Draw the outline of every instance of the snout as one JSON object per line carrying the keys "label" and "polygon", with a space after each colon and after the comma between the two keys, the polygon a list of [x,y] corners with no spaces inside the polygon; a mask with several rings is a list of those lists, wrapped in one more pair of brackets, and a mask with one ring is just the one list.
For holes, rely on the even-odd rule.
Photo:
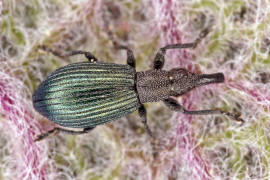
{"label": "snout", "polygon": [[209,78],[214,80],[212,81],[215,83],[220,83],[224,82],[225,78],[223,73],[216,73],[214,74],[209,74]]}
{"label": "snout", "polygon": [[223,73],[217,73],[213,74],[205,74],[199,75],[199,77],[197,81],[197,86],[198,86],[214,83],[220,83],[224,82],[225,78]]}

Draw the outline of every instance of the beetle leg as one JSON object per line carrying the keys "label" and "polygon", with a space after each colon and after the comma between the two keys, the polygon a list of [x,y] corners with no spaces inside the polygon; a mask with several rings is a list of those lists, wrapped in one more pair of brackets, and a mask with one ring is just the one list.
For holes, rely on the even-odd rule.
{"label": "beetle leg", "polygon": [[207,115],[220,114],[225,115],[237,121],[240,121],[242,124],[244,121],[241,117],[240,119],[240,114],[236,114],[232,113],[217,109],[209,110],[205,110],[189,111],[187,110],[176,101],[175,99],[170,98],[163,101],[167,107],[174,111],[180,112],[185,114],[194,115]]}
{"label": "beetle leg", "polygon": [[85,128],[81,131],[75,131],[62,128],[57,127],[53,128],[54,129],[48,131],[48,132],[38,135],[38,137],[34,140],[35,142],[38,141],[42,140],[49,136],[51,134],[59,134],[57,133],[61,132],[69,134],[82,134],[87,133],[93,129],[94,127]]}
{"label": "beetle leg", "polygon": [[89,60],[87,61],[94,62],[98,61],[96,57],[91,53],[86,51],[77,50],[69,52],[62,54],[58,52],[43,45],[37,47],[47,52],[49,52],[56,56],[61,57],[61,58],[66,57],[82,54]]}
{"label": "beetle leg", "polygon": [[96,57],[91,53],[86,51],[76,50],[74,51],[69,52],[65,54],[64,53],[64,57],[72,56],[75,55],[82,54],[89,60],[87,61],[94,62],[98,61]]}
{"label": "beetle leg", "polygon": [[194,45],[193,48],[197,48],[196,47],[200,42],[201,40],[207,36],[210,31],[211,26],[210,28],[206,28],[201,31],[198,38],[194,41]]}
{"label": "beetle leg", "polygon": [[136,62],[134,56],[133,51],[126,46],[120,45],[116,45],[116,48],[121,49],[127,50],[127,64],[134,68],[136,67]]}
{"label": "beetle leg", "polygon": [[144,125],[147,132],[150,137],[153,137],[152,133],[148,125],[147,124],[147,113],[145,108],[144,105],[141,105],[138,110],[139,114],[139,115],[141,118],[142,122]]}
{"label": "beetle leg", "polygon": [[200,32],[199,36],[193,43],[179,44],[174,44],[168,45],[164,47],[160,48],[155,57],[154,62],[154,69],[162,69],[164,65],[165,58],[164,57],[166,53],[166,50],[171,49],[175,49],[192,48],[196,48],[196,47],[204,37],[206,37],[209,32],[210,32],[210,28],[205,28]]}
{"label": "beetle leg", "polygon": [[141,118],[142,122],[144,125],[148,135],[151,137],[151,143],[153,156],[155,159],[158,155],[157,144],[158,143],[156,139],[153,136],[152,132],[147,124],[147,113],[145,108],[144,105],[141,104],[141,105],[138,110],[139,114],[139,115]]}
{"label": "beetle leg", "polygon": [[154,62],[154,69],[162,69],[164,65],[165,58],[164,57],[166,53],[166,50],[171,49],[176,49],[191,48],[196,46],[196,43],[187,43],[185,44],[174,44],[168,45],[164,47],[160,48],[155,57]]}

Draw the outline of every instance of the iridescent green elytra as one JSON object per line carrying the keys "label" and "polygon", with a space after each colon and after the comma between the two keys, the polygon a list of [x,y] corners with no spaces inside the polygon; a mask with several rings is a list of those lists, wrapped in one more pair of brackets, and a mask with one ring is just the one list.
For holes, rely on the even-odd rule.
{"label": "iridescent green elytra", "polygon": [[35,109],[50,120],[64,127],[81,128],[95,127],[97,125],[102,124],[117,119],[137,110],[139,104],[135,90],[135,69],[128,65],[124,65],[108,63],[94,62],[82,62],[65,66],[55,71],[43,81],[33,95],[33,100]]}
{"label": "iridescent green elytra", "polygon": [[[166,50],[170,49],[195,47],[200,40],[196,40],[195,43],[179,44],[168,45],[160,49],[156,55],[153,69],[136,73],[135,66],[135,59],[131,50],[121,45],[120,48],[127,50],[127,65],[116,64],[99,62],[90,52],[80,51],[72,51],[64,56],[70,56],[78,54],[84,54],[89,61],[67,65],[55,71],[44,81],[39,86],[33,95],[33,103],[35,109],[50,120],[63,127],[76,128],[84,128],[81,132],[58,127],[38,136],[37,141],[46,137],[51,133],[60,131],[75,134],[81,134],[89,131],[98,125],[118,119],[128,114],[137,110],[148,134],[152,137],[152,133],[147,124],[146,110],[143,104],[149,102],[163,101],[171,110],[191,115],[224,114],[236,120],[244,122],[239,115],[216,109],[192,111],[187,110],[178,103],[173,97],[178,97],[199,86],[215,83],[220,83],[224,82],[224,76],[222,73],[208,74],[195,74],[181,68],[175,68],[168,71],[162,69],[164,65]],[[59,56],[56,52],[43,46],[44,50],[51,52]]]}

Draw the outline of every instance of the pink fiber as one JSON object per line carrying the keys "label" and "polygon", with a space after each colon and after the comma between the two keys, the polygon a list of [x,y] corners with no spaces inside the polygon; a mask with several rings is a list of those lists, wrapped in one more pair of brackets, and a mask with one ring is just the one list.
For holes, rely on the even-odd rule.
{"label": "pink fiber", "polygon": [[5,130],[9,137],[8,140],[13,144],[11,152],[16,163],[15,165],[17,169],[16,172],[20,172],[20,174],[14,174],[12,175],[18,179],[28,179],[39,180],[46,179],[47,174],[42,160],[45,157],[41,157],[43,153],[41,149],[37,145],[34,141],[34,137],[35,133],[33,125],[33,115],[31,114],[32,106],[25,98],[24,96],[20,96],[24,93],[23,90],[23,83],[19,80],[11,77],[3,72],[0,72],[0,113],[6,117],[5,126]]}
{"label": "pink fiber", "polygon": [[[208,166],[206,163],[200,156],[198,148],[195,148],[196,140],[193,140],[190,134],[190,130],[191,116],[185,116],[181,115],[180,121],[177,128],[177,137],[175,137],[177,142],[181,142],[181,147],[180,145],[179,150],[174,159],[174,163],[170,166],[174,167],[178,167],[180,162],[184,157],[185,165],[192,169],[192,176],[197,179],[206,180],[211,179],[208,170]],[[177,26],[175,19],[174,12],[177,7],[171,0],[166,1],[159,1],[159,3],[154,3],[158,12],[155,13],[159,15],[157,22],[159,26],[161,34],[160,36],[162,41],[162,45],[178,43],[182,43],[182,35]],[[190,60],[191,54],[183,50],[181,51],[175,51],[168,53],[167,58],[167,63],[169,59],[177,60],[177,66],[181,67],[185,67],[190,70],[194,69]],[[183,106],[193,106],[194,99],[199,98],[194,96],[197,96],[193,94],[192,98],[187,98]]]}

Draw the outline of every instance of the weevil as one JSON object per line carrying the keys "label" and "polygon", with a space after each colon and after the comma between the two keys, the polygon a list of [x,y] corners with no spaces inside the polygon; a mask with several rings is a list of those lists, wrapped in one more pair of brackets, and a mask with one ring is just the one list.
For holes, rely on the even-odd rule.
{"label": "weevil", "polygon": [[[35,91],[32,97],[34,107],[39,113],[60,126],[38,136],[36,141],[43,139],[50,134],[57,132],[62,132],[74,134],[82,134],[90,131],[97,126],[120,118],[137,110],[143,124],[148,134],[153,137],[152,132],[147,124],[147,112],[144,103],[162,101],[170,110],[192,115],[205,115],[222,114],[243,122],[239,114],[232,113],[217,109],[201,110],[193,111],[187,110],[174,98],[182,95],[195,88],[204,85],[224,82],[224,77],[223,73],[206,74],[196,74],[182,68],[175,68],[168,71],[162,69],[165,62],[165,54],[168,49],[174,49],[193,48],[197,46],[198,40],[193,43],[179,44],[168,45],[159,49],[154,59],[153,69],[136,73],[135,66],[135,59],[132,51],[127,46],[121,46],[118,48],[127,50],[127,65],[101,62],[91,53],[84,51],[74,51],[60,56],[65,57],[81,54],[86,57],[89,61],[70,64],[60,68],[55,71],[42,82]],[[56,52],[43,46],[43,49],[59,56]],[[83,130],[77,131],[71,130],[66,128],[79,128]]]}

